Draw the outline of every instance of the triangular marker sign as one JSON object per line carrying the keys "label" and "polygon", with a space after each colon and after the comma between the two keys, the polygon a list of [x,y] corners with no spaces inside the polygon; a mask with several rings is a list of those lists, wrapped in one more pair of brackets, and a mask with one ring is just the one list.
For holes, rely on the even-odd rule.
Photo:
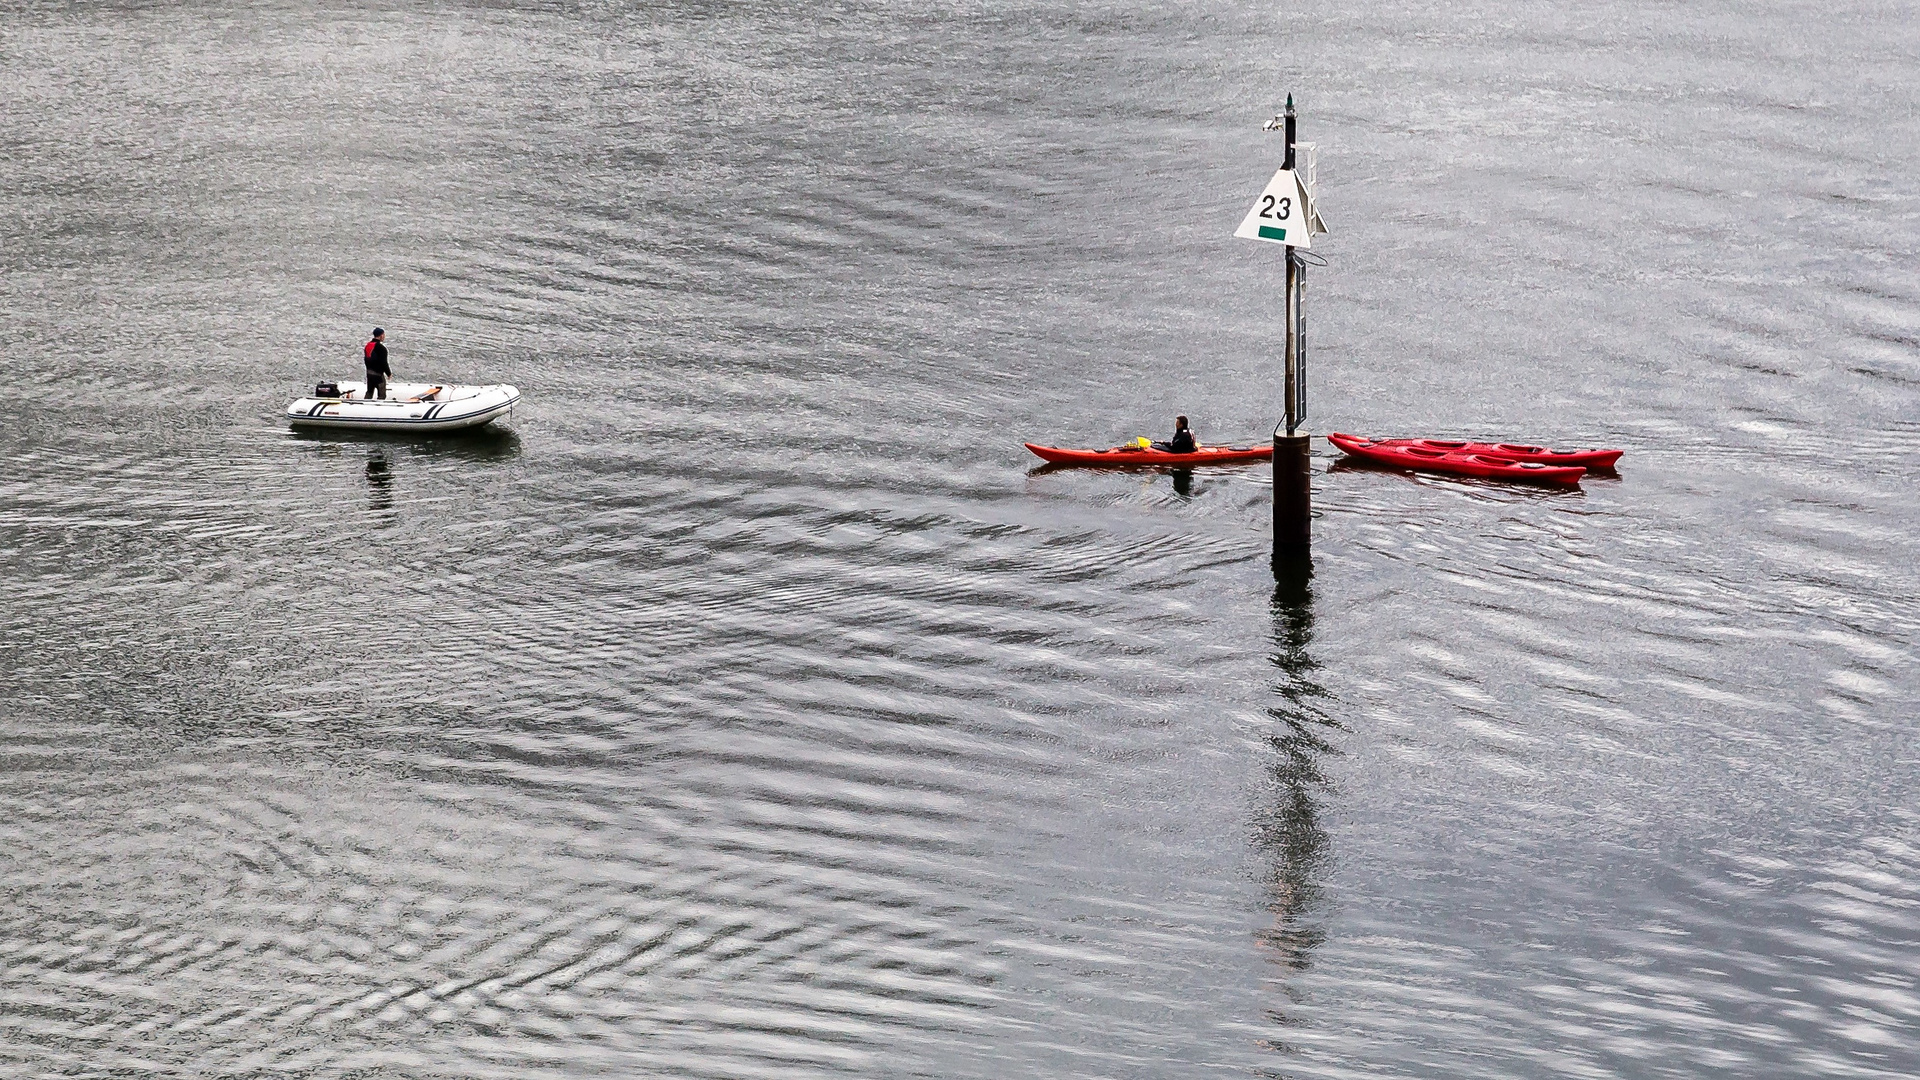
{"label": "triangular marker sign", "polygon": [[1281,169],[1276,173],[1234,234],[1238,238],[1267,241],[1307,249],[1311,247],[1311,234],[1316,231],[1325,232],[1309,202],[1302,184],[1294,170]]}

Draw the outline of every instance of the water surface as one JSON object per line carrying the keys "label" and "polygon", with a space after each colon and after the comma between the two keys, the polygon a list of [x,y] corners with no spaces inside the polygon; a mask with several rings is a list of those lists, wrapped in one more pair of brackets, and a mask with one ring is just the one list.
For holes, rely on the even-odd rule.
{"label": "water surface", "polygon": [[[1920,756],[1915,750],[1920,438],[1920,30],[1900,5],[1134,5],[962,3],[938,5],[53,5],[0,13],[0,598],[0,1064],[25,1076],[1900,1077],[1920,1072]],[[1558,492],[1316,464],[1313,574],[1276,582],[1268,562],[1270,472],[1037,472],[1022,439],[1105,446],[1191,415],[1205,440],[1264,439],[1278,412],[1275,250],[1229,236],[1280,155],[1260,126],[1291,90],[1316,143],[1329,265],[1311,276],[1313,429],[1475,435],[1627,447],[1620,474]],[[517,383],[525,403],[500,431],[430,442],[290,435],[279,411],[317,378],[346,377],[371,326],[387,327],[399,376]]]}

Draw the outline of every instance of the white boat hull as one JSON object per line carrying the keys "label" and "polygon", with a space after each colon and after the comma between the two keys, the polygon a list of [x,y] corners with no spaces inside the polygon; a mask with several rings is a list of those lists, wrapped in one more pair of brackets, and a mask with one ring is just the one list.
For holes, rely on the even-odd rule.
{"label": "white boat hull", "polygon": [[439,432],[479,427],[511,412],[520,395],[512,385],[466,386],[439,384],[389,383],[386,399],[364,399],[364,382],[339,382],[340,398],[304,397],[293,402],[286,411],[289,424],[297,428],[372,431]]}

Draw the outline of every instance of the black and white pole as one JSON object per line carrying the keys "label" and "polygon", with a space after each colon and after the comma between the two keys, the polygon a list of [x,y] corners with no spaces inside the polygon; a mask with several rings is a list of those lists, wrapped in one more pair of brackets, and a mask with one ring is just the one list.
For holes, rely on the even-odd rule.
{"label": "black and white pole", "polygon": [[[1304,319],[1305,264],[1293,246],[1285,247],[1285,331],[1284,399],[1285,417],[1273,433],[1274,564],[1296,561],[1310,553],[1311,487],[1310,435],[1300,432],[1306,405]],[[1283,170],[1292,171],[1296,166],[1296,111],[1290,94],[1284,112],[1285,156]],[[1311,228],[1302,207],[1301,219],[1296,228]]]}

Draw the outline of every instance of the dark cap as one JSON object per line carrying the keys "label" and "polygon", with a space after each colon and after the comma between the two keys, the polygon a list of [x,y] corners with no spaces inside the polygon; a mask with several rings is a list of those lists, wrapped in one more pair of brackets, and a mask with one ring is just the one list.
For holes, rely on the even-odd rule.
{"label": "dark cap", "polygon": [[372,336],[377,337],[384,335],[384,329],[377,327],[372,330]]}

